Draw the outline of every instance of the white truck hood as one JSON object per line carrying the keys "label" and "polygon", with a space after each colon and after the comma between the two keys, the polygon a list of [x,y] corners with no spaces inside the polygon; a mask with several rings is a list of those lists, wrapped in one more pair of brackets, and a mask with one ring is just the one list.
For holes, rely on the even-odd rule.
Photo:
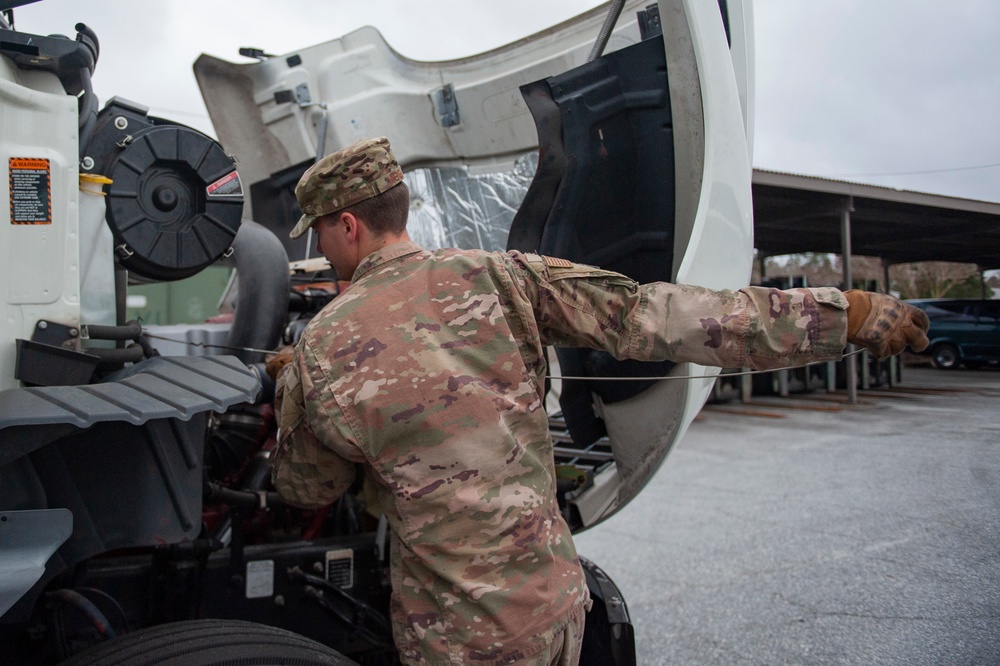
{"label": "white truck hood", "polygon": [[[538,251],[624,272],[641,281],[666,280],[736,289],[748,283],[752,258],[751,156],[753,127],[752,22],[750,0],[661,0],[655,3],[627,2],[602,58],[586,62],[609,9],[603,6],[507,46],[482,54],[445,62],[416,62],[396,53],[374,28],[363,28],[338,39],[250,64],[237,64],[203,54],[193,67],[220,141],[238,160],[240,174],[252,193],[247,213],[282,237],[292,258],[309,258],[311,239],[287,240],[287,232],[299,216],[291,188],[314,159],[366,136],[387,135],[411,185],[411,236],[424,245]],[[639,370],[570,349],[558,357],[564,373],[620,377],[642,373],[650,381],[608,380],[553,382],[553,393],[563,391],[564,404],[550,400],[558,470],[565,482],[564,511],[575,529],[584,529],[608,517],[637,494],[685,431],[709,394],[716,370],[685,364],[656,364]],[[613,163],[594,162],[591,153],[608,147],[625,158]],[[629,215],[608,217],[608,205]]]}

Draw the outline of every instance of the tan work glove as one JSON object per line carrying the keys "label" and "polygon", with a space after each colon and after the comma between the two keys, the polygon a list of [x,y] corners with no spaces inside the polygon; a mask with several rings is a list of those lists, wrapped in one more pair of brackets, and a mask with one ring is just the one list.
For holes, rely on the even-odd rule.
{"label": "tan work glove", "polygon": [[930,344],[926,334],[929,326],[927,314],[922,310],[888,295],[858,290],[851,290],[844,293],[849,305],[847,312],[848,319],[847,342],[867,348],[876,358],[881,359],[898,354],[908,345],[916,352],[924,350]]}
{"label": "tan work glove", "polygon": [[272,380],[277,381],[278,376],[283,368],[291,362],[294,347],[290,345],[286,345],[273,354],[266,357],[265,364],[265,371]]}

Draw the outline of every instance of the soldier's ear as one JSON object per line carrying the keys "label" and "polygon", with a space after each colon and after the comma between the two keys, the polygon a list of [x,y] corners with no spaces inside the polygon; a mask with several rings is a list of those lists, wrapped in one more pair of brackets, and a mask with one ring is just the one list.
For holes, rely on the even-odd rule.
{"label": "soldier's ear", "polygon": [[339,220],[338,220],[340,229],[349,240],[354,240],[357,238],[359,221],[353,214],[347,211],[342,211],[339,216]]}

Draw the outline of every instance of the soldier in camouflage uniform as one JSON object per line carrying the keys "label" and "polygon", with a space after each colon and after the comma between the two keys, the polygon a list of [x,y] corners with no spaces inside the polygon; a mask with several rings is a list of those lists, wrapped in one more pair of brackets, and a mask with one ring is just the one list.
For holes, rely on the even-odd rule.
{"label": "soldier in camouflage uniform", "polygon": [[923,313],[889,297],[830,288],[781,290],[762,288],[722,291],[663,283],[640,285],[620,274],[535,254],[451,250],[427,251],[409,241],[405,228],[409,194],[385,137],[361,142],[324,158],[306,172],[295,191],[304,215],[291,234],[294,239],[313,226],[319,249],[351,285],[310,322],[279,382],[280,439],[274,458],[274,487],[294,505],[317,508],[333,501],[351,486],[360,462],[392,529],[391,565],[394,638],[405,664],[576,664],[589,594],[569,530],[557,506],[553,451],[543,400],[546,345],[583,346],[606,350],[618,358],[688,361],[711,366],[768,368],[841,357],[847,340],[865,344],[881,356],[925,343]]}

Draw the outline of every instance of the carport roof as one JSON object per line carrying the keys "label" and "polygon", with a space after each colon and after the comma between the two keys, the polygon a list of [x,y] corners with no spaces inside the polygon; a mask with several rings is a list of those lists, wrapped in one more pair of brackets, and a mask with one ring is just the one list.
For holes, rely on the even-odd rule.
{"label": "carport roof", "polygon": [[1000,204],[778,172],[755,169],[752,175],[755,247],[766,256],[806,252],[841,253],[841,216],[845,209],[850,211],[852,255],[880,257],[892,264],[923,261],[951,261],[978,264],[981,270],[1000,268]]}

